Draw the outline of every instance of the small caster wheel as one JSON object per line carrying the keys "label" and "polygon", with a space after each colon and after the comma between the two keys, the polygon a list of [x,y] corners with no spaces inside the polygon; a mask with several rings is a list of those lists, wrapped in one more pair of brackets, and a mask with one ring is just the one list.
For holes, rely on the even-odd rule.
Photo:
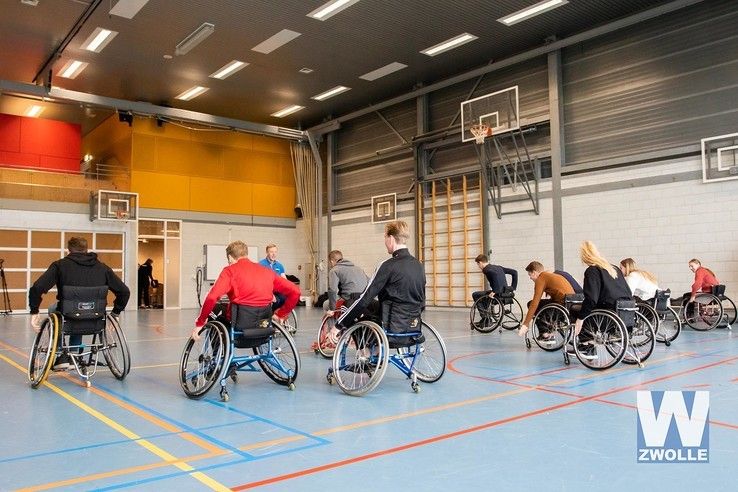
{"label": "small caster wheel", "polygon": [[570,358],[567,353],[564,357],[564,361],[565,365],[570,365]]}
{"label": "small caster wheel", "polygon": [[295,384],[292,382],[290,382],[288,386],[288,390],[293,391],[295,390]]}
{"label": "small caster wheel", "polygon": [[233,382],[236,383],[238,382],[238,376],[235,372],[231,374],[230,377]]}
{"label": "small caster wheel", "polygon": [[91,386],[91,381],[87,380],[86,382],[85,380],[85,386],[88,388],[92,387]]}
{"label": "small caster wheel", "polygon": [[317,349],[314,349],[314,353],[315,355],[319,355],[320,353],[319,349],[315,348]]}
{"label": "small caster wheel", "polygon": [[669,340],[665,341],[665,344],[668,348],[671,345],[671,341],[667,341]]}
{"label": "small caster wheel", "polygon": [[334,377],[332,372],[330,372],[326,375],[326,379],[329,385],[333,385],[334,383]]}
{"label": "small caster wheel", "polygon": [[416,382],[412,382],[411,385],[412,390],[414,393],[418,393],[420,390],[419,384]]}
{"label": "small caster wheel", "polygon": [[643,362],[638,362],[638,367],[642,369],[644,366]]}
{"label": "small caster wheel", "polygon": [[226,402],[230,401],[229,400],[229,394],[225,387],[222,387],[220,393],[221,401]]}
{"label": "small caster wheel", "polygon": [[529,339],[527,337],[525,340],[526,348],[529,349],[531,348],[531,343]]}

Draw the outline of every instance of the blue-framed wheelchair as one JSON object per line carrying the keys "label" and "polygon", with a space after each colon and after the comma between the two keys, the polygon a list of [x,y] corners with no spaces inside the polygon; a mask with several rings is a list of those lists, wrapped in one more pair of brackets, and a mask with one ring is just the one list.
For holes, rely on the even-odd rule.
{"label": "blue-framed wheelchair", "polygon": [[[116,379],[123,380],[129,373],[131,366],[130,351],[124,334],[116,316],[106,313],[107,286],[89,287],[65,286],[63,290],[64,299],[60,303],[59,310],[52,312],[43,321],[34,341],[29,358],[28,369],[28,377],[32,388],[37,388],[46,380],[57,356],[66,355],[70,358],[76,372],[82,379],[87,387],[91,386],[91,380],[100,366],[107,366]],[[81,342],[77,344],[70,344],[69,336],[81,336]],[[105,363],[99,360],[102,353]],[[84,338],[93,337],[86,343]]]}
{"label": "blue-framed wheelchair", "polygon": [[[263,372],[276,383],[294,389],[300,365],[299,353],[291,336],[286,328],[271,319],[271,308],[253,308],[231,304],[231,322],[224,317],[226,306],[219,303],[210,319],[200,330],[198,340],[189,339],[185,345],[181,358],[179,376],[181,386],[187,396],[194,399],[202,398],[218,381],[220,385],[220,396],[222,401],[228,401],[227,379],[237,383],[239,372]],[[248,349],[252,353],[236,354],[236,349]]]}
{"label": "blue-framed wheelchair", "polygon": [[374,321],[362,320],[341,332],[333,354],[332,365],[328,370],[327,379],[329,384],[336,383],[343,392],[352,396],[361,396],[376,388],[383,378],[389,364],[398,368],[411,382],[411,389],[417,393],[420,389],[419,382],[433,383],[439,380],[445,372],[447,353],[444,341],[434,327],[420,319],[416,319],[414,324],[406,332],[394,333],[387,331]]}

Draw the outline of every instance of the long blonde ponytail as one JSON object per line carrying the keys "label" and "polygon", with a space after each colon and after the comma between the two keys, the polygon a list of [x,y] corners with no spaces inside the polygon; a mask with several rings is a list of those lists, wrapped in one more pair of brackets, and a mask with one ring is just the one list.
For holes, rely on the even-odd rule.
{"label": "long blonde ponytail", "polygon": [[583,242],[580,248],[580,257],[582,262],[590,266],[597,266],[607,271],[613,279],[617,279],[617,274],[616,269],[600,254],[596,247],[592,242],[587,240]]}
{"label": "long blonde ponytail", "polygon": [[632,258],[626,258],[621,260],[620,264],[625,271],[623,273],[626,278],[632,272],[640,273],[645,279],[654,284],[658,284],[657,278],[651,273],[647,271],[638,269],[635,262]]}

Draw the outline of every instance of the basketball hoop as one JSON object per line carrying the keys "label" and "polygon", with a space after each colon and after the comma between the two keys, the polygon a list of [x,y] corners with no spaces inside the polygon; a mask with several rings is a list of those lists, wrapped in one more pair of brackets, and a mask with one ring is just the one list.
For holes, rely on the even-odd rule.
{"label": "basketball hoop", "polygon": [[475,139],[476,144],[483,144],[486,137],[492,135],[492,131],[489,125],[481,124],[475,124],[470,127],[470,131],[473,135]]}

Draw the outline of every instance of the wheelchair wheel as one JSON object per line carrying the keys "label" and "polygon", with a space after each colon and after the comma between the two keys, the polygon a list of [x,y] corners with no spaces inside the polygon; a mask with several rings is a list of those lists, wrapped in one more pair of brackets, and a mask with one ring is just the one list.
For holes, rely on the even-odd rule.
{"label": "wheelchair wheel", "polygon": [[[420,352],[416,357],[414,369],[418,380],[428,383],[432,383],[438,381],[443,375],[445,371],[447,353],[444,341],[436,329],[426,322],[421,322],[422,326],[421,330],[425,340],[418,348]],[[413,355],[416,347],[410,347],[409,350]],[[412,359],[408,359],[407,361],[408,365]]]}
{"label": "wheelchair wheel", "polygon": [[198,399],[205,395],[220,378],[226,363],[230,361],[230,336],[228,331],[220,322],[212,321],[202,327],[199,333],[200,337],[198,340],[188,339],[183,351],[180,364],[180,383],[186,395],[191,398]]}
{"label": "wheelchair wheel", "polygon": [[321,322],[318,332],[318,339],[316,348],[316,352],[320,354],[323,357],[329,359],[333,356],[336,340],[330,336],[335,326],[335,318],[332,316],[324,315]]}
{"label": "wheelchair wheel", "polygon": [[731,326],[735,324],[738,314],[736,311],[736,306],[734,302],[730,298],[723,296],[721,300],[723,311],[723,316],[726,323]]}
{"label": "wheelchair wheel", "polygon": [[32,388],[36,388],[43,383],[46,379],[53,363],[54,363],[59,333],[60,319],[54,312],[49,317],[44,320],[41,325],[40,331],[36,334],[33,346],[29,357],[28,374],[29,379]]}
{"label": "wheelchair wheel", "polygon": [[659,342],[669,344],[675,340],[679,335],[681,331],[681,321],[675,310],[669,307],[666,312],[659,314],[658,330],[656,332],[656,341]]}
{"label": "wheelchair wheel", "polygon": [[655,335],[653,327],[646,316],[639,312],[635,312],[635,325],[629,332],[629,339],[628,348],[622,360],[625,364],[641,364],[649,358],[653,351],[655,344]]}
{"label": "wheelchair wheel", "polygon": [[104,347],[103,354],[107,364],[112,374],[119,380],[123,380],[130,371],[131,363],[129,348],[123,331],[120,326],[119,321],[113,316],[109,314],[106,318],[106,325],[105,330],[102,335],[102,339]]}
{"label": "wheelchair wheel", "polygon": [[624,357],[628,342],[627,332],[621,320],[613,313],[603,310],[595,310],[584,319],[581,331],[574,339],[575,354],[583,365],[594,370],[602,370],[610,368],[620,362]]}
{"label": "wheelchair wheel", "polygon": [[516,298],[512,298],[512,304],[504,304],[503,314],[501,324],[504,329],[509,330],[515,330],[519,328],[523,319],[523,312],[522,307]]}
{"label": "wheelchair wheel", "polygon": [[546,305],[536,314],[531,323],[531,334],[536,344],[545,351],[553,352],[559,350],[563,347],[567,340],[570,327],[570,322],[568,314],[565,308],[561,305],[552,303]]}
{"label": "wheelchair wheel", "polygon": [[386,371],[388,363],[388,351],[389,343],[383,329],[374,322],[366,321],[361,321],[344,331],[338,341],[333,357],[331,375],[343,392],[352,396],[360,396],[366,394],[377,386],[382,379]]}
{"label": "wheelchair wheel", "polygon": [[502,306],[498,300],[494,298],[490,298],[486,296],[481,296],[473,305],[470,315],[471,328],[482,333],[490,333],[499,327],[502,321]]}
{"label": "wheelchair wheel", "polygon": [[282,326],[284,327],[285,331],[287,331],[290,335],[294,335],[297,331],[298,324],[297,323],[297,319],[294,310],[292,310],[285,320]]}
{"label": "wheelchair wheel", "polygon": [[693,329],[699,331],[708,331],[717,327],[723,319],[723,308],[721,302],[716,297],[711,294],[697,294],[695,301],[689,302],[684,306],[684,320]]}
{"label": "wheelchair wheel", "polygon": [[270,340],[263,344],[253,348],[254,354],[263,356],[257,361],[263,372],[273,381],[278,384],[285,386],[292,386],[297,377],[300,365],[300,361],[299,354],[293,340],[286,327],[274,322],[275,331]]}
{"label": "wheelchair wheel", "polygon": [[648,321],[651,325],[655,333],[657,332],[660,320],[659,316],[655,309],[650,305],[646,303],[641,302],[637,302],[638,312],[642,314]]}

